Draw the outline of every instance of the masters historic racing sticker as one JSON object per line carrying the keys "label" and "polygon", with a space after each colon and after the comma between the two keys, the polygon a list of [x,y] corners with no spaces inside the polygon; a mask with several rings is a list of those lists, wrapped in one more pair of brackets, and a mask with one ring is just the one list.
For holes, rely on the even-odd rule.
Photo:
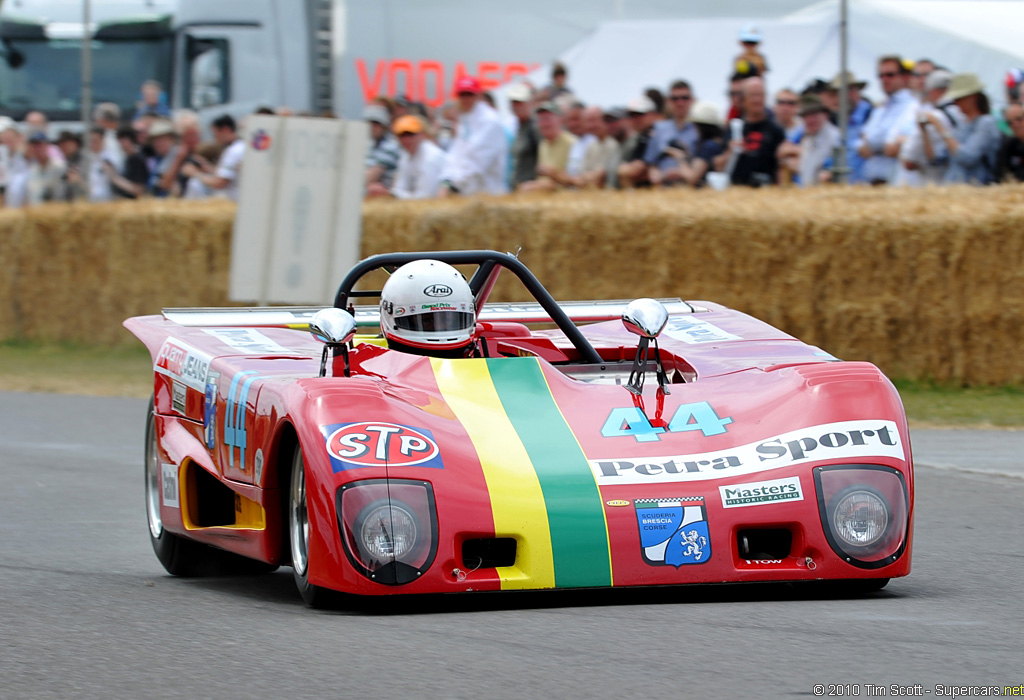
{"label": "masters historic racing sticker", "polygon": [[799,477],[791,477],[775,480],[720,486],[719,489],[724,508],[746,507],[804,500]]}
{"label": "masters historic racing sticker", "polygon": [[430,430],[384,422],[362,422],[326,425],[321,427],[334,472],[356,468],[379,466],[401,467],[412,466],[435,468],[444,468],[439,448]]}
{"label": "masters historic racing sticker", "polygon": [[711,550],[709,530],[705,505],[702,496],[658,499],[635,499],[634,504],[637,517],[643,558],[646,563],[653,566],[671,565],[677,568],[687,564],[701,564],[710,560]]}
{"label": "masters historic racing sticker", "polygon": [[904,450],[896,423],[885,420],[859,420],[817,425],[785,433],[756,442],[712,452],[645,457],[628,456],[589,460],[598,485],[678,483],[747,475],[816,461],[834,459],[857,459],[882,457],[905,460]]}

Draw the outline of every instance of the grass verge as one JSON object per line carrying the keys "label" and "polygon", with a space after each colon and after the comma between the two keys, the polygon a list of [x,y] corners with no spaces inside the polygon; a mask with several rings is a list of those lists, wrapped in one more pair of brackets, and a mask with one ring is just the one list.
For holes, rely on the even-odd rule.
{"label": "grass verge", "polygon": [[41,344],[17,342],[0,342],[0,390],[146,398],[152,394],[152,363],[148,352],[141,344],[111,348],[87,347],[59,344]]}
{"label": "grass verge", "polygon": [[[67,345],[2,342],[0,346],[0,391],[22,391],[147,398],[152,393],[152,364],[149,354],[141,345],[111,348],[81,347]],[[897,381],[897,385],[913,427],[1024,428],[1024,387],[954,387],[925,382]]]}

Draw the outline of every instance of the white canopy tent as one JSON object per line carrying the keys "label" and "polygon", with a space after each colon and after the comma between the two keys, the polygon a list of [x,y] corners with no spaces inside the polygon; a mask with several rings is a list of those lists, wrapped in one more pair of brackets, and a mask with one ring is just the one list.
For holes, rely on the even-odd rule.
{"label": "white canopy tent", "polygon": [[[840,0],[827,0],[778,19],[706,18],[606,22],[558,57],[569,70],[569,85],[583,101],[607,107],[622,105],[651,85],[665,91],[672,80],[682,78],[691,83],[698,99],[708,100],[724,108],[733,59],[740,52],[737,37],[740,28],[753,20],[764,34],[762,49],[769,63],[768,86],[770,93],[787,86],[798,91],[814,78],[829,80],[840,71]],[[1019,40],[1024,21],[1024,3],[995,0],[848,0],[848,66],[859,80],[868,80],[867,97],[877,100],[882,97],[875,75],[879,56],[896,53],[910,59],[929,58],[957,72],[972,71],[980,76],[995,107],[1004,103],[1003,79],[1008,68],[1024,66],[1024,41]],[[528,77],[535,86],[548,83],[548,66]]]}

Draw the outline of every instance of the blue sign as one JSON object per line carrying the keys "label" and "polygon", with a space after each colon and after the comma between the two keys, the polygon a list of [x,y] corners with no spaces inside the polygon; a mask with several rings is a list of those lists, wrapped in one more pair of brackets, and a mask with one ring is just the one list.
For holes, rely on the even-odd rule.
{"label": "blue sign", "polygon": [[634,504],[638,521],[643,559],[648,564],[654,566],[670,565],[677,568],[687,564],[701,564],[710,560],[711,552],[710,536],[705,505],[702,497],[686,497],[659,499],[635,499]]}

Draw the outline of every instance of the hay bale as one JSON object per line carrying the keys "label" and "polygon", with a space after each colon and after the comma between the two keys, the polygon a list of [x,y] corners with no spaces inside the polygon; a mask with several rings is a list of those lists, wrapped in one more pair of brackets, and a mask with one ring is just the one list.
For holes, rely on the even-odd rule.
{"label": "hay bale", "polygon": [[[362,255],[400,250],[415,251],[485,248],[522,252],[520,257],[558,299],[670,296],[713,300],[749,313],[844,358],[874,361],[892,376],[974,384],[1024,383],[1024,356],[1016,352],[1024,325],[1024,243],[1017,233],[1024,222],[1024,185],[991,188],[896,189],[842,188],[705,191],[567,192],[545,195],[407,202],[373,200],[363,205]],[[104,205],[52,205],[0,215],[0,336],[99,343],[131,342],[119,325],[125,316],[156,312],[163,306],[227,305],[230,234],[236,208],[225,201],[191,202],[148,200]],[[510,275],[503,276],[494,290],[493,300],[522,300],[528,295]],[[63,318],[59,328],[42,319]],[[383,284],[381,276],[366,285]]]}

